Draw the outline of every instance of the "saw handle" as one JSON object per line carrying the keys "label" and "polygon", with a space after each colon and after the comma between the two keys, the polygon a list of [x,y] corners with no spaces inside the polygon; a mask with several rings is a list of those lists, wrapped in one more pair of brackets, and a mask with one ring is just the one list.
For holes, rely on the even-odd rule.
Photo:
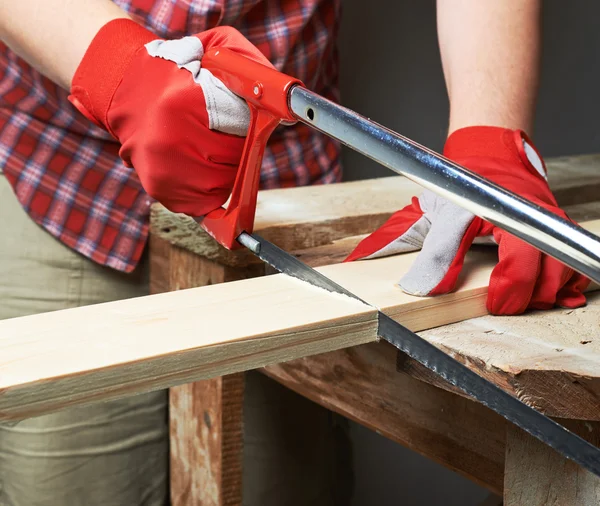
{"label": "saw handle", "polygon": [[246,101],[250,111],[250,123],[240,163],[227,209],[221,207],[207,214],[201,222],[202,228],[224,247],[231,250],[242,247],[236,239],[243,232],[251,233],[253,229],[260,178],[260,170],[265,149],[270,135],[281,122],[292,124],[296,121],[289,108],[288,98],[289,92],[296,85],[304,86],[301,81],[247,58],[228,49],[220,48],[213,48],[202,57],[202,66],[223,82],[228,89]]}

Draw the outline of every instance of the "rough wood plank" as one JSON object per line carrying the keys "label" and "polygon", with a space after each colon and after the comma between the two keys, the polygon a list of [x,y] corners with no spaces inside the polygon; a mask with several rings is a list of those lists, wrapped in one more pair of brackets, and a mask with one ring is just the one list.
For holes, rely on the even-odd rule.
{"label": "rough wood plank", "polygon": [[[299,250],[325,245],[342,238],[370,233],[378,227],[394,212],[408,204],[412,196],[417,195],[422,191],[421,187],[403,176],[391,175],[390,177],[327,185],[259,191],[254,231],[288,251]],[[205,257],[227,265],[240,266],[257,263],[256,258],[244,250],[228,251],[214,242],[194,220],[184,215],[171,213],[158,204],[152,206],[151,233]],[[552,158],[547,160],[550,184],[561,206],[580,205],[600,199],[600,154]]]}
{"label": "rough wood plank", "polygon": [[[312,248],[302,249],[292,252],[302,261],[312,266],[320,266],[341,263],[367,234],[360,234],[362,235],[350,236],[335,240],[323,245]],[[600,191],[597,196],[599,200],[592,202],[573,204],[564,207],[570,218],[580,223],[600,219]],[[597,171],[600,173],[600,166]]]}
{"label": "rough wood plank", "polygon": [[445,466],[501,495],[504,457],[505,420],[484,406],[419,381],[395,370],[396,349],[384,342],[364,345],[269,366],[263,372],[300,394],[369,428]]}
{"label": "rough wood plank", "polygon": [[[170,464],[170,495],[172,506],[241,506],[242,500],[243,423],[244,373],[236,373],[172,387],[169,392]],[[258,276],[265,272],[260,265],[240,269],[222,266],[170,244],[154,235],[150,237],[150,277],[151,293],[160,293]]]}
{"label": "rough wood plank", "polygon": [[[511,424],[507,424],[506,453],[504,491],[504,506],[590,506],[600,504],[600,479],[571,461],[566,459],[549,447]],[[600,445],[600,423],[594,422],[560,421],[596,446]]]}
{"label": "rough wood plank", "polygon": [[[600,293],[588,293],[588,306],[574,310],[558,309],[508,317],[498,317],[486,316],[423,332],[422,336],[461,362],[530,405],[550,416],[587,420],[600,420],[600,341],[599,336],[600,308]],[[399,361],[399,369],[421,380],[463,395],[419,364],[409,359]]]}
{"label": "rough wood plank", "polygon": [[[361,234],[376,229],[395,211],[411,198],[416,192],[420,192],[420,187],[406,178],[394,176],[392,177],[345,183],[263,191],[259,191],[254,231],[288,251],[318,246],[346,236]],[[200,255],[226,265],[241,266],[260,262],[252,254],[244,250],[229,251],[219,245],[190,217],[169,212],[159,204],[154,204],[151,213],[151,233],[173,244],[180,246]]]}

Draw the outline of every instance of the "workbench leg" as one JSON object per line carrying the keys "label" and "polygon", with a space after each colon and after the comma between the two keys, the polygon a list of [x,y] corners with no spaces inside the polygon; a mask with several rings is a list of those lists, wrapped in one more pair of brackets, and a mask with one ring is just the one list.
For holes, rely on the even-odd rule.
{"label": "workbench leg", "polygon": [[[504,506],[587,506],[600,504],[600,479],[564,457],[549,447],[512,424],[508,424],[507,428],[504,491]],[[558,421],[596,446],[600,443],[600,422],[572,421]]]}
{"label": "workbench leg", "polygon": [[[172,506],[240,506],[242,502],[243,415],[244,373],[239,373],[171,388],[169,394],[170,442],[170,481]],[[258,276],[264,273],[263,264],[243,269],[230,268],[202,258],[151,235],[150,244],[150,293],[159,293]]]}
{"label": "workbench leg", "polygon": [[170,471],[171,499],[173,506],[193,505],[230,506],[242,504],[242,459],[243,441],[242,430],[244,374],[240,373],[184,385],[170,389],[170,443],[171,467]]}

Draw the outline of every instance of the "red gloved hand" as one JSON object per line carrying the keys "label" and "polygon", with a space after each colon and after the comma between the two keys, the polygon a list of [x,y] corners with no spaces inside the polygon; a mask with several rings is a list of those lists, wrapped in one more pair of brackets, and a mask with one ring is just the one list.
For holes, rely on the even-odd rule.
{"label": "red gloved hand", "polygon": [[[489,239],[498,245],[498,262],[491,275],[487,300],[488,311],[493,314],[520,314],[528,308],[549,309],[556,305],[572,308],[584,305],[586,301],[583,292],[589,283],[588,279],[509,233],[487,222],[432,192],[426,191],[418,198],[414,197],[412,203],[393,215],[385,224],[359,244],[345,261],[351,261],[364,258],[372,258],[421,249],[411,269],[398,283],[405,292],[415,295],[431,296],[450,292],[454,289],[466,254],[473,241]],[[564,218],[569,218],[558,206],[546,180],[546,167],[529,139],[523,132],[494,127],[469,127],[454,132],[447,140],[444,150],[444,156],[482,176]]]}
{"label": "red gloved hand", "polygon": [[134,167],[146,192],[171,210],[195,216],[202,216],[224,204],[231,192],[244,144],[249,122],[249,110],[245,101],[235,95],[201,65],[203,53],[213,47],[225,47],[272,68],[269,62],[256,47],[232,27],[218,27],[196,35],[169,41],[162,40],[135,22],[127,19],[118,19],[108,23],[99,30],[86,52],[73,78],[70,100],[86,117],[107,130],[121,143],[120,156],[129,167]]}

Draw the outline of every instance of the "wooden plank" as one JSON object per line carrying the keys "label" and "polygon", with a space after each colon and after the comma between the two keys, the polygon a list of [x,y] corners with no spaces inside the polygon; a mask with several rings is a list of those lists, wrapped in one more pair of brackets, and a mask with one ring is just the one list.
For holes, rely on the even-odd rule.
{"label": "wooden plank", "polygon": [[[368,232],[376,229],[395,211],[409,201],[412,195],[421,191],[420,187],[404,177],[391,177],[336,184],[261,191],[258,196],[254,231],[287,251],[313,247],[344,237]],[[260,262],[252,254],[244,250],[229,251],[219,245],[191,218],[182,214],[171,213],[159,204],[154,204],[151,211],[151,233],[165,240],[209,259],[217,260],[226,265],[241,266]]]}
{"label": "wooden plank", "polygon": [[348,297],[335,295],[284,275],[276,275],[208,286],[0,321],[0,420],[19,419],[87,402],[97,401],[261,367],[268,364],[372,341],[376,339],[376,311]]}
{"label": "wooden plank", "polygon": [[396,349],[387,343],[379,342],[345,349],[268,366],[261,371],[294,391],[375,431],[449,468],[498,494],[502,494],[504,457],[505,419],[480,404],[419,381],[405,374],[397,373],[395,366]]}
{"label": "wooden plank", "polygon": [[[600,292],[588,294],[588,306],[574,310],[558,309],[508,317],[486,316],[420,333],[428,340],[472,369],[535,408],[551,416],[587,420],[600,420],[600,343],[598,328],[600,320]],[[409,359],[399,362],[400,369],[422,380],[455,391],[449,385],[418,363]]]}
{"label": "wooden plank", "polygon": [[[278,274],[261,278],[245,280],[6,320],[0,323],[0,417],[26,416],[61,406],[182,383],[221,375],[373,341],[376,333],[375,311],[345,296],[329,293],[296,279]],[[413,262],[416,253],[371,260],[319,267],[324,274],[409,328],[423,330],[487,314],[485,302],[490,273],[494,262],[492,248],[480,248],[468,253],[457,292],[431,298],[406,295],[394,282]],[[600,220],[585,223],[586,229],[600,231]]]}
{"label": "wooden plank", "polygon": [[[390,177],[326,185],[259,191],[254,231],[288,251],[300,250],[326,245],[346,237],[370,233],[382,224],[391,214],[408,204],[413,196],[421,194],[422,188],[403,176],[390,175]],[[242,266],[257,262],[256,258],[244,250],[232,252],[221,247],[212,240],[194,220],[184,215],[171,213],[158,204],[152,206],[151,225],[152,234],[207,258],[232,266]],[[600,154],[552,158],[546,161],[548,167],[550,184],[561,206],[579,205],[600,200]]]}
{"label": "wooden plank", "polygon": [[[335,240],[323,245],[312,248],[298,250],[292,252],[302,261],[312,266],[320,266],[341,263],[358,244],[362,240],[369,234],[361,234],[354,236],[350,236]],[[563,207],[570,217],[578,223],[600,219],[600,200],[592,202],[573,204]],[[600,199],[600,192],[597,197]],[[600,174],[600,167],[598,170]]]}
{"label": "wooden plank", "polygon": [[[169,391],[170,463],[170,495],[172,506],[236,506],[242,504],[243,416],[244,388],[244,373],[236,373],[172,387]],[[174,246],[155,236],[150,237],[150,278],[151,294],[190,288],[258,276],[265,273],[260,265],[237,268],[220,265]]]}
{"label": "wooden plank", "polygon": [[[546,445],[511,424],[507,424],[504,494],[504,506],[522,506],[527,505],[546,506],[588,506],[600,504],[600,479],[571,461],[566,459]],[[561,422],[596,446],[600,446],[600,424],[596,422],[580,422],[567,420]]]}

